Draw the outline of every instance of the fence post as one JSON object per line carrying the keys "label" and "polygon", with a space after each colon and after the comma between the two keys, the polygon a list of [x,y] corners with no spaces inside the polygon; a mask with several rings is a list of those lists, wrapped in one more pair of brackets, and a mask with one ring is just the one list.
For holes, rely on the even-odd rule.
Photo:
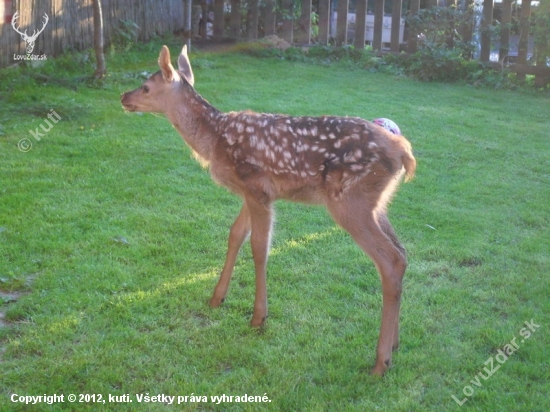
{"label": "fence post", "polygon": [[[446,44],[449,50],[451,50],[455,48],[455,44],[454,35],[457,31],[455,18],[451,19],[450,18],[449,26],[446,30],[447,40],[446,39]],[[450,1],[448,5],[446,1],[441,1],[438,3],[440,7],[451,8],[452,4]]]}
{"label": "fence post", "polygon": [[191,48],[191,40],[193,36],[193,30],[192,18],[193,14],[192,9],[192,0],[184,0],[184,32],[187,38],[186,41],[187,48],[190,52]]}
{"label": "fence post", "polygon": [[[528,44],[529,28],[529,24],[531,9],[531,1],[522,1],[520,23],[520,36],[518,46],[518,50],[517,65],[525,65],[527,61]],[[516,78],[520,81],[525,81],[526,77],[526,73],[518,73]]]}
{"label": "fence post", "polygon": [[509,51],[510,37],[510,29],[509,24],[511,23],[512,9],[512,0],[503,0],[502,3],[501,31],[500,40],[499,57],[499,61],[504,61],[508,55]]}
{"label": "fence post", "polygon": [[265,12],[264,16],[265,18],[265,26],[264,33],[265,31],[265,36],[274,35],[276,34],[276,10],[275,12],[276,0],[266,0],[265,7]]}
{"label": "fence post", "polygon": [[[191,22],[192,30],[192,38],[195,38],[199,36],[199,32],[200,30],[199,26],[201,19],[202,9],[200,5],[192,5],[192,24]],[[192,1],[189,2],[192,3]]]}
{"label": "fence post", "polygon": [[206,0],[201,0],[202,17],[200,21],[199,28],[199,30],[202,35],[203,39],[207,39],[208,37],[208,27],[207,23],[208,17],[208,5]]}
{"label": "fence post", "polygon": [[214,12],[213,33],[213,37],[218,40],[223,37],[224,27],[224,0],[214,0]]}
{"label": "fence post", "polygon": [[298,21],[298,25],[297,42],[305,44],[309,44],[311,39],[311,20],[312,4],[312,0],[302,0],[301,15]]}
{"label": "fence post", "polygon": [[535,77],[534,86],[537,87],[544,87],[550,83],[550,68],[547,67],[546,62],[547,57],[546,52],[548,49],[548,42],[545,38],[535,43],[536,57],[536,63],[537,67],[544,68],[546,69],[546,73],[537,74]]}
{"label": "fence post", "polygon": [[336,46],[346,46],[347,42],[348,14],[349,0],[338,0],[337,18],[336,37]]}
{"label": "fence post", "polygon": [[355,34],[354,45],[356,49],[361,50],[365,49],[366,24],[367,0],[356,0],[356,15]]}
{"label": "fence post", "polygon": [[372,45],[374,50],[380,51],[382,48],[382,34],[383,28],[384,6],[384,0],[375,0],[374,23],[373,41]]}
{"label": "fence post", "polygon": [[283,17],[282,30],[282,38],[291,44],[293,41],[293,18],[294,20],[293,11],[293,0],[282,0],[282,13]]}
{"label": "fence post", "polygon": [[[462,37],[462,41],[465,43],[471,43],[473,36],[473,15],[468,22],[464,22],[459,29]],[[473,8],[474,0],[465,0],[464,4],[464,8],[462,11],[466,13],[471,8]],[[471,58],[471,53],[467,53],[469,54],[464,57]]]}
{"label": "fence post", "polygon": [[319,0],[319,43],[322,45],[328,45],[329,34],[330,12],[330,0]]}
{"label": "fence post", "polygon": [[[408,34],[407,49],[408,54],[412,54],[417,51],[417,34],[413,33],[412,34],[409,28]],[[420,6],[420,0],[411,0],[409,7],[410,8],[409,13],[409,17],[413,16],[418,14]]]}
{"label": "fence post", "polygon": [[237,38],[241,37],[241,4],[240,0],[231,0],[230,28],[230,37]]}
{"label": "fence post", "polygon": [[480,38],[481,42],[480,58],[481,62],[489,62],[490,58],[491,44],[490,28],[492,23],[494,0],[483,0],[483,9],[481,25],[480,30],[481,30],[481,34]]}
{"label": "fence post", "polygon": [[247,36],[249,40],[257,40],[258,38],[259,9],[259,0],[248,0],[247,26],[248,31]]}
{"label": "fence post", "polygon": [[393,0],[392,5],[392,16],[391,37],[390,50],[397,53],[399,52],[400,42],[400,36],[402,5],[402,0]]}

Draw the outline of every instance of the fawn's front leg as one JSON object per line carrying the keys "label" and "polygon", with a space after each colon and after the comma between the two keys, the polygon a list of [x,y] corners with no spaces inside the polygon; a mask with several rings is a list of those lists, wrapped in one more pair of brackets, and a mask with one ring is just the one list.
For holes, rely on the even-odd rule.
{"label": "fawn's front leg", "polygon": [[253,316],[251,320],[251,325],[255,327],[262,326],[267,317],[267,298],[266,273],[268,254],[270,243],[273,215],[271,204],[266,205],[253,199],[253,200],[247,199],[247,205],[250,211],[251,229],[251,235],[250,242],[255,266],[256,282],[256,289]]}
{"label": "fawn's front leg", "polygon": [[228,247],[224,266],[210,302],[210,307],[218,307],[224,300],[226,296],[236,260],[241,247],[244,242],[250,233],[251,228],[250,215],[246,203],[245,203],[231,228],[228,241]]}

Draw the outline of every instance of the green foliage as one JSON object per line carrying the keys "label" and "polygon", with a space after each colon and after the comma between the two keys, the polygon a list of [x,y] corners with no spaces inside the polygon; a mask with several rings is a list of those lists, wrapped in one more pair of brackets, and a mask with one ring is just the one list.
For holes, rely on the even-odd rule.
{"label": "green foliage", "polygon": [[[248,243],[241,251],[227,300],[220,309],[209,308],[207,303],[223,264],[228,230],[241,205],[237,197],[213,184],[208,173],[196,163],[169,122],[161,116],[123,113],[119,93],[139,86],[145,73],[156,71],[158,52],[163,41],[175,52],[182,46],[178,40],[164,39],[117,54],[108,61],[110,73],[103,88],[68,87],[60,80],[41,80],[20,69],[0,70],[0,177],[0,313],[0,411],[194,411],[198,410],[273,411],[412,411],[469,410],[482,411],[549,411],[550,375],[548,351],[550,209],[548,96],[525,91],[475,89],[466,85],[425,83],[363,69],[374,58],[380,72],[398,64],[365,52],[355,62],[356,51],[314,50],[307,63],[280,58],[260,59],[237,53],[191,53],[198,91],[223,111],[247,109],[303,115],[350,115],[370,119],[383,116],[394,119],[412,142],[418,162],[417,177],[410,183],[402,185],[389,210],[390,218],[408,253],[409,266],[404,281],[401,318],[401,344],[387,375],[381,380],[366,374],[374,360],[381,305],[380,281],[372,263],[346,234],[338,229],[323,209],[280,201],[276,206],[278,218],[268,265],[269,320],[259,331],[248,327],[254,293],[253,259]],[[270,404],[138,404],[134,394],[269,395]],[[35,396],[56,393],[131,395],[134,403],[69,403],[26,405],[9,401],[12,394]],[[488,365],[484,363],[515,336],[521,348],[487,380],[483,380],[461,409],[451,397],[463,398],[463,390]],[[52,107],[62,118],[27,154],[18,150],[18,142],[41,123]],[[532,318],[541,328],[521,344],[518,331]],[[70,75],[86,75],[89,67],[81,67]],[[330,65],[309,63],[329,58]]]}
{"label": "green foliage", "polygon": [[356,65],[362,67],[372,67],[379,63],[376,58],[371,48],[360,50],[351,45],[341,47],[319,46],[306,47],[302,48],[296,47],[290,47],[285,50],[280,50],[270,47],[260,42],[255,43],[244,43],[236,46],[233,50],[243,53],[258,57],[270,58],[275,57],[284,60],[307,63],[324,65],[343,64]]}
{"label": "green foliage", "polygon": [[420,80],[427,81],[454,81],[466,79],[471,69],[478,70],[477,65],[467,61],[473,50],[473,45],[463,40],[459,28],[464,25],[471,24],[472,16],[472,9],[463,11],[454,7],[434,7],[420,10],[416,15],[409,16],[407,20],[410,27],[411,35],[418,37],[418,51],[407,60],[403,60],[406,65],[406,73]]}
{"label": "green foliage", "polygon": [[542,0],[540,3],[533,16],[534,23],[532,26],[532,32],[536,46],[535,50],[537,62],[546,63],[550,58],[550,0]]}
{"label": "green foliage", "polygon": [[443,47],[422,47],[407,59],[406,73],[422,81],[428,81],[451,82],[466,79],[471,69],[478,70],[481,65],[477,62],[469,61],[463,58],[460,50]]}
{"label": "green foliage", "polygon": [[432,7],[419,10],[418,14],[407,16],[407,22],[410,28],[410,35],[418,37],[419,43],[419,48],[437,49],[446,48],[451,48],[460,52],[460,57],[467,57],[471,54],[473,45],[465,41],[462,37],[460,27],[466,25],[471,25],[473,14],[473,9],[462,10],[452,5],[452,7]]}
{"label": "green foliage", "polygon": [[315,12],[311,12],[311,28],[310,33],[312,38],[315,39],[319,34],[319,14]]}
{"label": "green foliage", "polygon": [[370,47],[360,50],[351,45],[342,47],[316,46],[305,48],[290,47],[286,50],[277,50],[259,42],[257,43],[243,43],[235,46],[234,51],[257,57],[268,58],[277,58],[283,60],[326,66],[343,67],[358,67],[374,72],[388,73],[398,76],[406,75],[422,81],[431,82],[466,82],[474,85],[498,88],[515,88],[514,77],[505,69],[495,70],[485,66],[478,61],[466,59],[462,56],[463,51],[441,47],[422,47],[414,55],[396,54],[377,55]]}
{"label": "green foliage", "polygon": [[137,42],[139,31],[139,26],[134,22],[130,20],[123,20],[119,19],[118,24],[113,30],[110,40],[111,51],[127,51],[134,47]]}

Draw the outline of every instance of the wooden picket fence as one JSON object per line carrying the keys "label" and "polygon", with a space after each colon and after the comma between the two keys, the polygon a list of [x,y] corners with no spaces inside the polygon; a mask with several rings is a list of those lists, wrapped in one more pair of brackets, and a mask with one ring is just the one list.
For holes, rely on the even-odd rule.
{"label": "wooden picket fence", "polygon": [[[292,44],[307,45],[312,44],[312,0],[301,0],[301,10],[294,10],[293,0],[228,0],[214,0],[210,4],[203,0],[192,8],[189,0],[102,0],[106,42],[108,43],[122,22],[132,22],[139,26],[139,41],[146,41],[153,36],[182,31],[189,37],[197,36],[208,37],[218,40],[228,37],[242,39],[255,40],[262,36],[277,35]],[[51,18],[44,31],[37,38],[34,53],[55,56],[68,49],[82,50],[93,46],[92,0],[54,0],[46,1],[18,0],[0,0],[7,4],[12,3],[11,10],[5,11],[7,18],[0,22],[0,67],[14,63],[13,54],[25,54],[25,45],[20,36],[9,24],[9,15],[19,11],[18,23],[22,30],[30,32],[39,27],[44,12]],[[407,15],[414,15],[420,10],[421,0],[409,0],[407,10],[403,10],[403,0],[392,0],[392,16],[384,16],[384,0],[375,0],[373,28],[367,25],[367,0],[356,0],[353,44],[359,49],[365,46],[367,30],[372,30],[369,41],[375,51],[396,53],[401,52],[414,53],[418,46],[416,37],[411,35],[403,37],[403,18]],[[349,44],[349,0],[338,0],[336,20],[331,24],[331,0],[317,0],[318,32],[314,42],[323,45],[331,43],[338,47]],[[542,56],[536,65],[527,64],[531,6],[530,1],[524,0],[522,5],[521,28],[517,58],[508,68],[523,77],[527,74],[535,75],[537,87],[550,83],[550,69],[546,63],[546,56]],[[512,17],[512,0],[502,0],[502,27],[500,41],[499,63],[493,63],[497,68],[509,62],[510,30],[506,28]],[[483,0],[483,11],[480,60],[490,64],[491,42],[487,28],[492,24],[494,0]],[[428,0],[424,3],[429,7],[454,4],[456,0]],[[465,0],[465,7],[471,6],[474,0]],[[472,27],[466,28],[471,33],[464,33],[466,38],[471,37]],[[198,20],[201,14],[209,18]]]}
{"label": "wooden picket fence", "polygon": [[[521,28],[517,56],[514,64],[510,64],[510,24],[512,17],[513,0],[502,0],[502,24],[498,62],[490,62],[491,41],[489,26],[493,24],[494,0],[483,0],[483,16],[481,24],[480,53],[480,60],[499,69],[506,64],[509,69],[524,78],[526,74],[535,75],[535,85],[541,87],[550,83],[550,68],[545,60],[550,57],[539,53],[536,65],[527,64],[531,8],[530,0],[523,0],[521,19]],[[384,0],[375,0],[374,23],[371,45],[375,51],[397,53],[402,52],[415,53],[418,46],[416,36],[409,35],[406,42],[402,42],[402,18],[406,15],[415,15],[420,11],[421,0],[409,0],[409,10],[403,10],[403,0],[393,0],[391,19],[384,15]],[[276,13],[276,0],[266,0],[264,11],[265,15],[264,24],[265,35],[277,34],[290,43],[311,44],[312,8],[312,0],[302,0],[300,13],[300,17],[295,20],[287,17],[294,15],[293,0],[280,0],[283,12]],[[239,32],[242,25],[241,18],[240,0],[231,0],[229,27],[225,28],[224,10],[225,4],[224,0],[214,0],[213,36],[218,39],[229,33],[234,35]],[[367,26],[367,0],[356,0],[356,4],[353,45],[361,50],[365,46]],[[338,0],[334,45],[339,46],[348,44],[349,0]],[[322,45],[328,44],[330,36],[331,0],[318,0],[318,35],[316,41]],[[253,0],[249,5],[248,18],[252,20],[245,25],[256,29],[252,34],[248,33],[248,38],[256,38],[259,21],[258,0]],[[450,7],[456,5],[456,0],[426,0],[427,7],[445,6]],[[470,31],[463,33],[464,39],[471,40],[473,25],[461,29]],[[391,27],[390,39],[383,39],[387,25]],[[474,0],[465,0],[465,7],[472,7]],[[280,16],[279,26],[275,17]],[[202,28],[201,32],[205,35],[207,31]]]}

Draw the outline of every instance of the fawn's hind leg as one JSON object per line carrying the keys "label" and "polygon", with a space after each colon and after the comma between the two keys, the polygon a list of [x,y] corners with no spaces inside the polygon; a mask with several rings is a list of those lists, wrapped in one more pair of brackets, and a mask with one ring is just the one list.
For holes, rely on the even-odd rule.
{"label": "fawn's hind leg", "polygon": [[224,266],[210,302],[210,307],[218,307],[224,300],[226,296],[236,260],[242,245],[250,233],[251,227],[250,213],[245,202],[237,218],[231,228],[228,241],[228,247]]}
{"label": "fawn's hind leg", "polygon": [[383,221],[383,229],[373,208],[368,206],[368,200],[363,196],[351,196],[339,201],[329,201],[327,207],[336,222],[345,229],[362,249],[373,261],[379,273],[381,279],[383,295],[382,320],[377,349],[377,355],[376,364],[370,373],[382,375],[390,365],[393,347],[398,340],[398,328],[402,279],[407,265],[405,257],[399,247],[395,246],[392,236],[393,230],[387,234],[389,222]]}
{"label": "fawn's hind leg", "polygon": [[[379,212],[377,216],[378,222],[383,232],[389,237],[393,244],[401,253],[406,266],[407,263],[407,258],[405,249],[398,239],[392,226],[389,221],[385,212]],[[398,349],[399,345],[399,321],[395,323],[394,338],[392,348],[394,351]]]}

